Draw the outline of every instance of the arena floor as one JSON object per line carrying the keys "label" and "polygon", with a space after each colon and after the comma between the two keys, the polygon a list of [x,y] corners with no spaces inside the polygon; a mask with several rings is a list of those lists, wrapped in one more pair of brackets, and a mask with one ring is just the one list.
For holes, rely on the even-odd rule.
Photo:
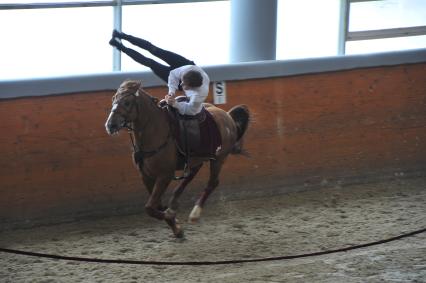
{"label": "arena floor", "polygon": [[[318,190],[285,194],[270,198],[260,198],[244,200],[222,200],[208,204],[200,223],[194,225],[185,223],[189,210],[180,212],[178,216],[185,228],[185,239],[175,239],[165,223],[154,220],[144,214],[83,221],[74,223],[4,232],[0,234],[0,247],[69,256],[109,259],[170,261],[213,261],[275,257],[331,250],[390,238],[409,232],[426,228],[426,178],[392,179],[385,182],[336,187],[324,187]],[[0,282],[213,282],[346,282],[426,282],[426,232],[414,236],[379,245],[338,253],[297,259],[223,265],[199,266],[169,266],[96,263],[49,259],[2,253],[0,257]]]}

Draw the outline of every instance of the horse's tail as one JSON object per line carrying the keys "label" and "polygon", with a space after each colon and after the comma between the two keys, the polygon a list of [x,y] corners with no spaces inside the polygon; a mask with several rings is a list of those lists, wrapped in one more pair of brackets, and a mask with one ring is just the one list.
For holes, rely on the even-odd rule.
{"label": "horse's tail", "polygon": [[237,105],[232,108],[232,109],[227,112],[231,116],[235,123],[237,130],[237,140],[232,149],[231,154],[242,154],[248,156],[249,156],[248,152],[243,149],[243,138],[246,131],[248,127],[250,119],[250,113],[248,107],[245,105]]}

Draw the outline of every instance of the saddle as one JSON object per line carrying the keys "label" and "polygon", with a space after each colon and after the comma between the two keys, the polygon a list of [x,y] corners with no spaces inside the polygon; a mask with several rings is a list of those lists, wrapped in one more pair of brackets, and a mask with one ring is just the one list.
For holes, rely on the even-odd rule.
{"label": "saddle", "polygon": [[[186,160],[193,157],[197,157],[215,159],[217,150],[220,148],[222,142],[220,133],[216,123],[211,114],[203,107],[201,112],[195,115],[182,115],[174,107],[169,107],[163,99],[159,105],[167,111],[170,122],[172,126],[172,131],[180,154],[184,156]],[[188,101],[188,98],[184,96],[180,96],[175,99],[179,102],[184,101]]]}

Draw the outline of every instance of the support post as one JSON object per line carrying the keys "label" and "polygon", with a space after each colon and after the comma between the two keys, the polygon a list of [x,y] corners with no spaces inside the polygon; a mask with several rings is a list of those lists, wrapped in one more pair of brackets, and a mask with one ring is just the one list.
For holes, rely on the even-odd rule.
{"label": "support post", "polygon": [[350,5],[350,1],[348,0],[340,0],[340,8],[339,23],[338,44],[338,55],[345,55],[346,51],[346,42],[349,26],[349,19]]}
{"label": "support post", "polygon": [[264,60],[276,60],[276,43],[277,21],[277,0],[231,0],[231,20],[230,59],[231,63]]}
{"label": "support post", "polygon": [[[113,28],[119,31],[122,31],[122,0],[116,0],[116,4],[113,8]],[[113,48],[113,71],[120,71],[121,69],[121,52],[115,48]]]}

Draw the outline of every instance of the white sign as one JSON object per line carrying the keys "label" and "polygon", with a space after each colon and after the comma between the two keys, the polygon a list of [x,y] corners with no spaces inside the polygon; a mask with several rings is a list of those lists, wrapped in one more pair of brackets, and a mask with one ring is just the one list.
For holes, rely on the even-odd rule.
{"label": "white sign", "polygon": [[225,81],[222,81],[218,82],[214,82],[213,85],[213,92],[214,104],[226,104],[226,85]]}

